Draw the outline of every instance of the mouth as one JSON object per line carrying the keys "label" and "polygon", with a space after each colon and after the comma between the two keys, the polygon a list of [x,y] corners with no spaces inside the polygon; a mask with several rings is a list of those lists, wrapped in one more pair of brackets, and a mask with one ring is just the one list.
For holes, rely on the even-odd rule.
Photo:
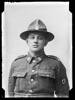
{"label": "mouth", "polygon": [[33,45],[34,48],[37,48],[39,46],[37,45]]}

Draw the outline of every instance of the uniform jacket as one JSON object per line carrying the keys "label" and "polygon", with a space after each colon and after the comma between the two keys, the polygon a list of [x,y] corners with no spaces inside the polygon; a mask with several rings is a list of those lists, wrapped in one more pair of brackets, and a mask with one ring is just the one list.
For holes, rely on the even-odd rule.
{"label": "uniform jacket", "polygon": [[54,93],[58,96],[68,96],[69,94],[69,86],[65,68],[61,61],[56,57],[51,55],[49,56],[48,56],[44,54],[41,54],[43,55],[36,57],[38,58],[31,57],[29,53],[28,55],[17,57],[19,58],[15,59],[11,65],[11,67],[9,75],[8,86],[8,90],[9,96],[13,96],[18,93],[19,95],[21,92],[22,96],[24,94],[30,93],[31,94],[42,94],[40,93],[45,94],[54,95]]}

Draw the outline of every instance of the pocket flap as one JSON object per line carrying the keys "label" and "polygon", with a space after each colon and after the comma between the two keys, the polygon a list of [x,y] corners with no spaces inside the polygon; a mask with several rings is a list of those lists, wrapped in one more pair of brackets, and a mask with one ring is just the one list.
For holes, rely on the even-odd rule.
{"label": "pocket flap", "polygon": [[26,76],[26,72],[14,72],[12,75],[12,77],[25,77]]}
{"label": "pocket flap", "polygon": [[45,71],[41,71],[41,69],[38,73],[40,77],[41,76],[46,77],[55,78],[55,74],[53,70]]}

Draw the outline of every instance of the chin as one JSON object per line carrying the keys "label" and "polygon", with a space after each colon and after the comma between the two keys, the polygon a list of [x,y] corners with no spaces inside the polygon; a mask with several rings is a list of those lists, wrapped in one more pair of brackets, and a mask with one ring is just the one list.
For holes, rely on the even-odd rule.
{"label": "chin", "polygon": [[30,51],[36,52],[40,51],[40,49],[33,49]]}

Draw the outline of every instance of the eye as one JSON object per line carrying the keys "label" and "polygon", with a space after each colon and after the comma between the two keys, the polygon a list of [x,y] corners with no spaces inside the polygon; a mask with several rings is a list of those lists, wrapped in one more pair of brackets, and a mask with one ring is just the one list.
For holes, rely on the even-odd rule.
{"label": "eye", "polygon": [[34,39],[36,37],[32,36],[29,36],[30,39]]}
{"label": "eye", "polygon": [[45,38],[43,36],[39,36],[38,39],[43,40]]}

